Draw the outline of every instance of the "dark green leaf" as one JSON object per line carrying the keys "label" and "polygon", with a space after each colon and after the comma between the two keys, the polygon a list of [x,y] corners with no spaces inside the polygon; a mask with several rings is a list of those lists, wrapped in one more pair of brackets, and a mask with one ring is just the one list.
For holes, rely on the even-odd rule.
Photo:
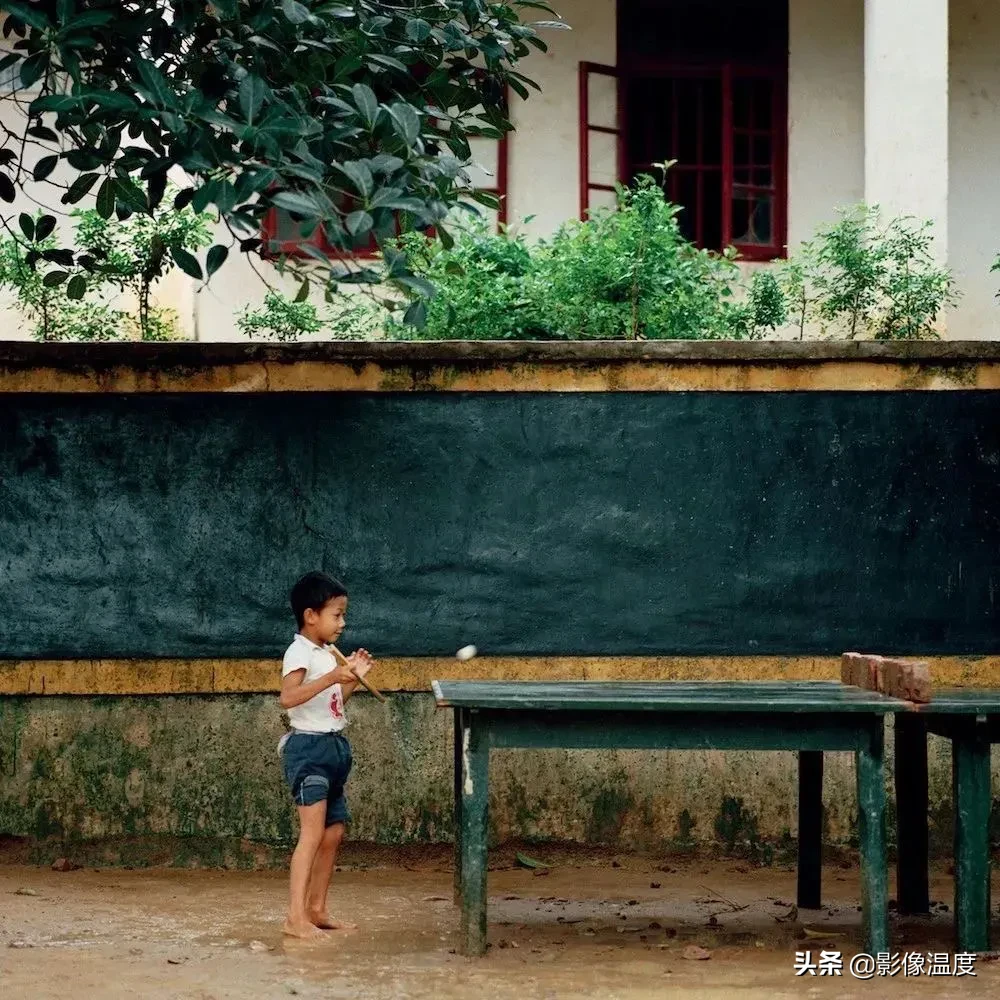
{"label": "dark green leaf", "polygon": [[249,125],[253,124],[258,113],[261,109],[268,94],[268,87],[261,78],[255,75],[249,74],[240,82],[239,91],[240,106]]}
{"label": "dark green leaf", "polygon": [[211,247],[207,253],[206,262],[206,272],[209,277],[215,273],[222,265],[228,257],[229,251],[227,247],[218,244]]}
{"label": "dark green leaf", "polygon": [[435,228],[435,232],[445,250],[451,250],[454,246],[455,241],[448,230],[439,223]]}
{"label": "dark green leaf", "polygon": [[87,283],[86,279],[83,275],[77,274],[70,279],[66,290],[66,294],[69,299],[78,300],[83,299],[87,289]]}
{"label": "dark green leaf", "polygon": [[373,218],[367,211],[356,211],[349,214],[344,222],[347,230],[353,237],[370,231],[373,224]]}
{"label": "dark green leaf", "polygon": [[51,26],[44,12],[37,3],[25,3],[18,0],[5,0],[3,7],[5,13],[10,16],[39,31],[45,31]]}
{"label": "dark green leaf", "polygon": [[51,129],[42,125],[36,125],[28,129],[27,133],[30,137],[42,140],[48,142],[54,142],[58,140],[58,135]]}
{"label": "dark green leaf", "polygon": [[370,170],[364,163],[353,161],[340,164],[340,169],[351,181],[357,191],[366,198],[371,195],[374,184],[374,180]]}
{"label": "dark green leaf", "polygon": [[115,17],[111,11],[104,10],[104,11],[97,10],[82,13],[68,22],[65,27],[65,33],[77,32],[85,29],[102,25],[109,23]]}
{"label": "dark green leaf", "polygon": [[374,92],[371,88],[364,84],[359,83],[352,86],[352,94],[356,105],[366,123],[372,128],[378,113],[378,101]]}
{"label": "dark green leaf", "polygon": [[37,221],[35,225],[35,231],[34,238],[36,242],[42,242],[55,231],[56,221],[55,216],[49,215],[43,215]]}
{"label": "dark green leaf", "polygon": [[94,173],[85,173],[75,179],[62,199],[63,203],[74,204],[81,200],[91,189],[98,179],[98,174]]}
{"label": "dark green leaf", "polygon": [[22,87],[30,89],[45,73],[49,64],[49,55],[48,50],[31,55],[23,62],[20,69],[20,79]]}
{"label": "dark green leaf", "polygon": [[136,67],[146,91],[146,96],[156,105],[165,109],[176,109],[178,105],[177,99],[167,80],[157,66],[148,60],[139,58],[135,60]]}
{"label": "dark green leaf", "polygon": [[33,177],[35,181],[42,181],[52,174],[58,164],[59,159],[58,155],[51,155],[40,158],[35,165],[33,172]]}
{"label": "dark green leaf", "polygon": [[420,121],[417,113],[411,105],[401,102],[396,102],[391,106],[390,111],[393,121],[394,128],[398,135],[411,147],[420,135]]}
{"label": "dark green leaf", "polygon": [[435,286],[426,279],[420,276],[411,274],[399,276],[396,280],[402,285],[423,298],[432,298],[436,291]]}
{"label": "dark green leaf", "polygon": [[302,282],[294,301],[297,303],[301,303],[306,301],[309,295],[310,287],[310,283],[308,279],[306,279]]}
{"label": "dark green leaf", "polygon": [[425,299],[416,299],[406,310],[403,317],[403,322],[408,325],[411,325],[418,329],[422,329],[426,325],[427,317],[427,308]]}
{"label": "dark green leaf", "polygon": [[310,196],[298,192],[288,191],[275,193],[271,198],[272,203],[278,207],[307,218],[315,218],[320,217],[322,213],[317,202]]}
{"label": "dark green leaf", "polygon": [[46,287],[55,287],[61,284],[67,280],[69,276],[67,272],[63,271],[50,271],[43,277],[43,285]]}
{"label": "dark green leaf", "polygon": [[291,23],[296,25],[301,24],[309,20],[311,15],[308,8],[295,0],[282,0],[282,9],[286,17]]}
{"label": "dark green leaf", "polygon": [[200,280],[203,276],[201,267],[197,259],[188,251],[180,247],[175,247],[171,249],[171,253],[176,264],[182,271],[191,277]]}
{"label": "dark green leaf", "polygon": [[0,172],[0,199],[9,203],[14,201],[16,196],[15,188],[10,178],[4,173]]}
{"label": "dark green leaf", "polygon": [[194,188],[185,188],[178,192],[174,199],[174,206],[176,210],[181,211],[190,204],[195,193]]}
{"label": "dark green leaf", "polygon": [[116,195],[116,181],[112,178],[106,178],[99,188],[96,200],[96,209],[101,218],[110,219],[114,213],[115,209]]}
{"label": "dark green leaf", "polygon": [[414,42],[419,44],[428,38],[431,32],[431,26],[424,19],[416,18],[407,22],[406,29],[406,34],[407,38]]}
{"label": "dark green leaf", "polygon": [[365,57],[369,63],[374,63],[404,74],[410,73],[408,67],[396,58],[379,54],[370,54]]}
{"label": "dark green leaf", "polygon": [[148,212],[148,204],[145,192],[130,180],[118,179],[116,187],[117,193],[116,202],[119,209],[123,204],[129,211],[143,213]]}
{"label": "dark green leaf", "polygon": [[35,235],[35,229],[34,220],[26,213],[20,213],[18,221],[20,229],[28,241],[34,241]]}

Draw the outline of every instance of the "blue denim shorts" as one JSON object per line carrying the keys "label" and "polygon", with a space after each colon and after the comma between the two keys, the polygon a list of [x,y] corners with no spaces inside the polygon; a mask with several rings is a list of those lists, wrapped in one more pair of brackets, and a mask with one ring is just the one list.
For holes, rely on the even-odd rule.
{"label": "blue denim shorts", "polygon": [[285,779],[297,805],[311,805],[326,800],[326,826],[349,822],[350,816],[344,792],[344,787],[353,763],[349,741],[339,733],[316,734],[293,732],[284,743],[281,756]]}

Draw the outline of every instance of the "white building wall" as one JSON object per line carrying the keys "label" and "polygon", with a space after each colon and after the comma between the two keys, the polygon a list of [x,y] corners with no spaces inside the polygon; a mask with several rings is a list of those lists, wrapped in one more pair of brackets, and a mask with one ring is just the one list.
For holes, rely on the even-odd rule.
{"label": "white building wall", "polygon": [[1000,274],[990,274],[990,267],[1000,248],[1000,185],[997,166],[1000,161],[1000,4],[995,0],[952,0],[950,43],[950,138],[949,263],[955,271],[962,297],[958,307],[949,315],[948,339],[1000,339],[1000,303],[994,298],[1000,285]]}
{"label": "white building wall", "polygon": [[864,0],[790,0],[789,57],[788,241],[790,249],[812,236],[819,226],[830,220],[836,208],[858,203],[864,198],[864,89],[863,70]]}

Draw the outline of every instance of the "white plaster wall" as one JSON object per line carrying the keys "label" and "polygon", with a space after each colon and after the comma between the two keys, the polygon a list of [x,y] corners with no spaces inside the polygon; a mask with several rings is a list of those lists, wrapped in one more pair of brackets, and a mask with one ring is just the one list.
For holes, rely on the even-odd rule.
{"label": "white plaster wall", "polygon": [[561,223],[579,215],[578,110],[578,67],[581,60],[614,66],[616,59],[616,10],[614,0],[561,0],[555,7],[562,20],[571,26],[571,31],[546,30],[543,35],[549,47],[548,53],[535,53],[523,63],[523,72],[541,86],[541,93],[533,92],[527,103],[515,98],[512,113],[515,131],[509,142],[509,218],[512,223],[530,216],[535,217],[523,230],[533,235],[550,235]]}
{"label": "white plaster wall", "polygon": [[790,0],[789,47],[789,151],[788,240],[790,249],[812,236],[818,227],[834,218],[836,209],[860,202],[864,195],[864,87],[863,76],[864,0]]}
{"label": "white plaster wall", "polygon": [[990,274],[990,267],[1000,248],[1000,184],[997,165],[1000,160],[1000,5],[994,0],[952,0],[950,8],[950,152],[949,261],[955,271],[962,296],[959,306],[949,315],[948,339],[1000,339],[1000,304],[994,297],[1000,285],[1000,274]]}

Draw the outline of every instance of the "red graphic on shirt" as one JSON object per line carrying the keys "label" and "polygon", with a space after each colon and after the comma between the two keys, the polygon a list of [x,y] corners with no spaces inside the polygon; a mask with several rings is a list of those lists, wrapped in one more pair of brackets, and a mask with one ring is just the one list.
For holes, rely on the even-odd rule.
{"label": "red graphic on shirt", "polygon": [[341,698],[339,689],[334,689],[330,702],[330,707],[331,713],[335,719],[341,719],[343,716],[343,712],[341,702]]}

